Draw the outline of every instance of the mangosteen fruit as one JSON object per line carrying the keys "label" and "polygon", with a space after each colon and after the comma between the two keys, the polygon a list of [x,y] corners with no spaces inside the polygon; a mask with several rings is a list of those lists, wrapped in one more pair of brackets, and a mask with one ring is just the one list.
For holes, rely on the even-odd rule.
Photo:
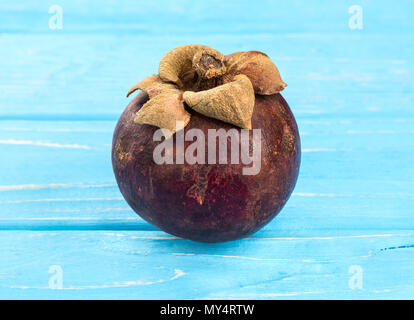
{"label": "mangosteen fruit", "polygon": [[234,240],[256,232],[273,219],[281,210],[293,191],[298,175],[301,155],[299,134],[295,119],[287,103],[280,93],[287,86],[281,79],[278,69],[267,55],[257,51],[237,52],[226,56],[208,46],[200,45],[184,45],[171,50],[160,61],[158,74],[150,76],[132,87],[127,95],[140,90],[123,112],[114,131],[112,147],[112,162],[115,175],[121,193],[132,209],[145,220],[164,231],[176,236],[202,242],[220,242]]}

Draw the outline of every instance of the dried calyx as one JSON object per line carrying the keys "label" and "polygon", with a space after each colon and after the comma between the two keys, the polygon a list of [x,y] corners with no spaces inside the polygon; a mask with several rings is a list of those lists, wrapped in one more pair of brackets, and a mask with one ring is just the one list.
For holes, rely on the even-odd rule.
{"label": "dried calyx", "polygon": [[191,116],[185,109],[184,103],[195,111],[209,117],[223,121],[245,129],[251,129],[251,121],[255,100],[255,94],[264,95],[273,95],[283,90],[286,85],[282,80],[278,70],[269,57],[263,53],[256,51],[238,52],[225,56],[216,50],[204,45],[183,45],[172,50],[163,57],[159,65],[159,74],[150,76],[132,87],[128,92],[127,96],[137,90],[141,90],[147,93],[150,98],[137,113],[134,122],[142,124],[149,124],[165,129],[166,138],[182,128],[176,128],[176,121],[186,126],[190,120]]}

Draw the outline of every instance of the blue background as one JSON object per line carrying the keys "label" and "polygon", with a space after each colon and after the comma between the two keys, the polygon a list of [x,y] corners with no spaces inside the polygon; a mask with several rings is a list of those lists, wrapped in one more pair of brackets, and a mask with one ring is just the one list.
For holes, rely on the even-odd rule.
{"label": "blue background", "polygon": [[[0,7],[0,298],[210,299],[375,299],[414,298],[414,95],[413,91],[414,5],[413,1],[193,1],[3,1]],[[302,166],[296,190],[283,210],[268,226],[248,238],[223,244],[201,244],[173,237],[148,224],[133,213],[121,196],[115,182],[110,161],[112,133],[117,119],[129,101],[124,97],[131,85],[156,72],[160,58],[175,46],[190,43],[206,44],[226,54],[236,51],[257,50],[267,53],[277,65],[288,86],[283,93],[297,119],[302,139]],[[55,4],[63,8],[63,29],[49,29],[49,7]],[[356,4],[363,8],[363,29],[351,29],[349,7]]]}

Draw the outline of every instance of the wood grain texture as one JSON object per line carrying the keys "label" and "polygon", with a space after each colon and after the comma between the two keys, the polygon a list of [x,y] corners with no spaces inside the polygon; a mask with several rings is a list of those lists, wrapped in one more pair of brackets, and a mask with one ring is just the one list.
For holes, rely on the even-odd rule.
{"label": "wood grain texture", "polygon": [[[1,1],[0,10],[0,241],[0,298],[81,299],[93,298],[156,299],[321,299],[406,299],[414,297],[414,135],[413,44],[414,24],[410,14],[414,8],[413,2],[402,0],[391,6],[385,1],[360,1],[364,14],[363,30],[351,30],[348,26],[350,1],[330,3],[314,1],[306,5],[299,1],[280,2],[262,1],[253,6],[250,2],[212,1],[203,4],[189,1],[136,4],[136,1],[110,2],[89,1],[85,3],[60,1],[63,11],[63,30],[50,30],[48,9],[53,3]],[[268,54],[275,62],[288,86],[283,93],[297,119],[302,141],[302,163],[298,183],[290,200],[276,219],[251,237],[230,243],[207,245],[176,238],[160,231],[136,216],[123,199],[116,185],[110,162],[111,139],[116,120],[129,101],[125,95],[131,85],[156,72],[159,60],[170,48],[187,43],[203,43],[226,53],[258,49]],[[56,290],[49,287],[49,267],[59,265],[63,272],[63,290]],[[351,289],[352,266],[359,266],[363,272],[363,289]],[[161,24],[152,19],[155,13],[160,18]]]}

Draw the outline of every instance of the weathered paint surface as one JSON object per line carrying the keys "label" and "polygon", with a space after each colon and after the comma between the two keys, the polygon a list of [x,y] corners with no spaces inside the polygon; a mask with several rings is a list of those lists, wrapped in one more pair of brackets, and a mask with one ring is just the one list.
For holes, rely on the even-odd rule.
{"label": "weathered paint surface", "polygon": [[[413,45],[414,23],[411,17],[414,5],[406,0],[391,6],[387,1],[360,2],[363,13],[363,29],[349,29],[351,2],[312,1],[307,7],[300,1],[264,1],[253,6],[247,2],[215,1],[202,4],[192,1],[154,3],[125,1],[114,3],[58,1],[63,11],[63,29],[49,30],[50,7],[54,2],[46,3],[2,1],[0,5],[0,252],[0,298],[136,298],[147,299],[180,298],[331,299],[414,298],[414,136]],[[294,193],[280,214],[262,230],[245,239],[221,244],[203,244],[180,239],[160,231],[135,215],[122,198],[113,175],[110,155],[112,134],[117,120],[129,100],[124,97],[131,84],[155,72],[163,53],[184,43],[204,43],[225,53],[260,49],[274,60],[288,86],[283,93],[297,119],[302,143],[301,171]]]}

